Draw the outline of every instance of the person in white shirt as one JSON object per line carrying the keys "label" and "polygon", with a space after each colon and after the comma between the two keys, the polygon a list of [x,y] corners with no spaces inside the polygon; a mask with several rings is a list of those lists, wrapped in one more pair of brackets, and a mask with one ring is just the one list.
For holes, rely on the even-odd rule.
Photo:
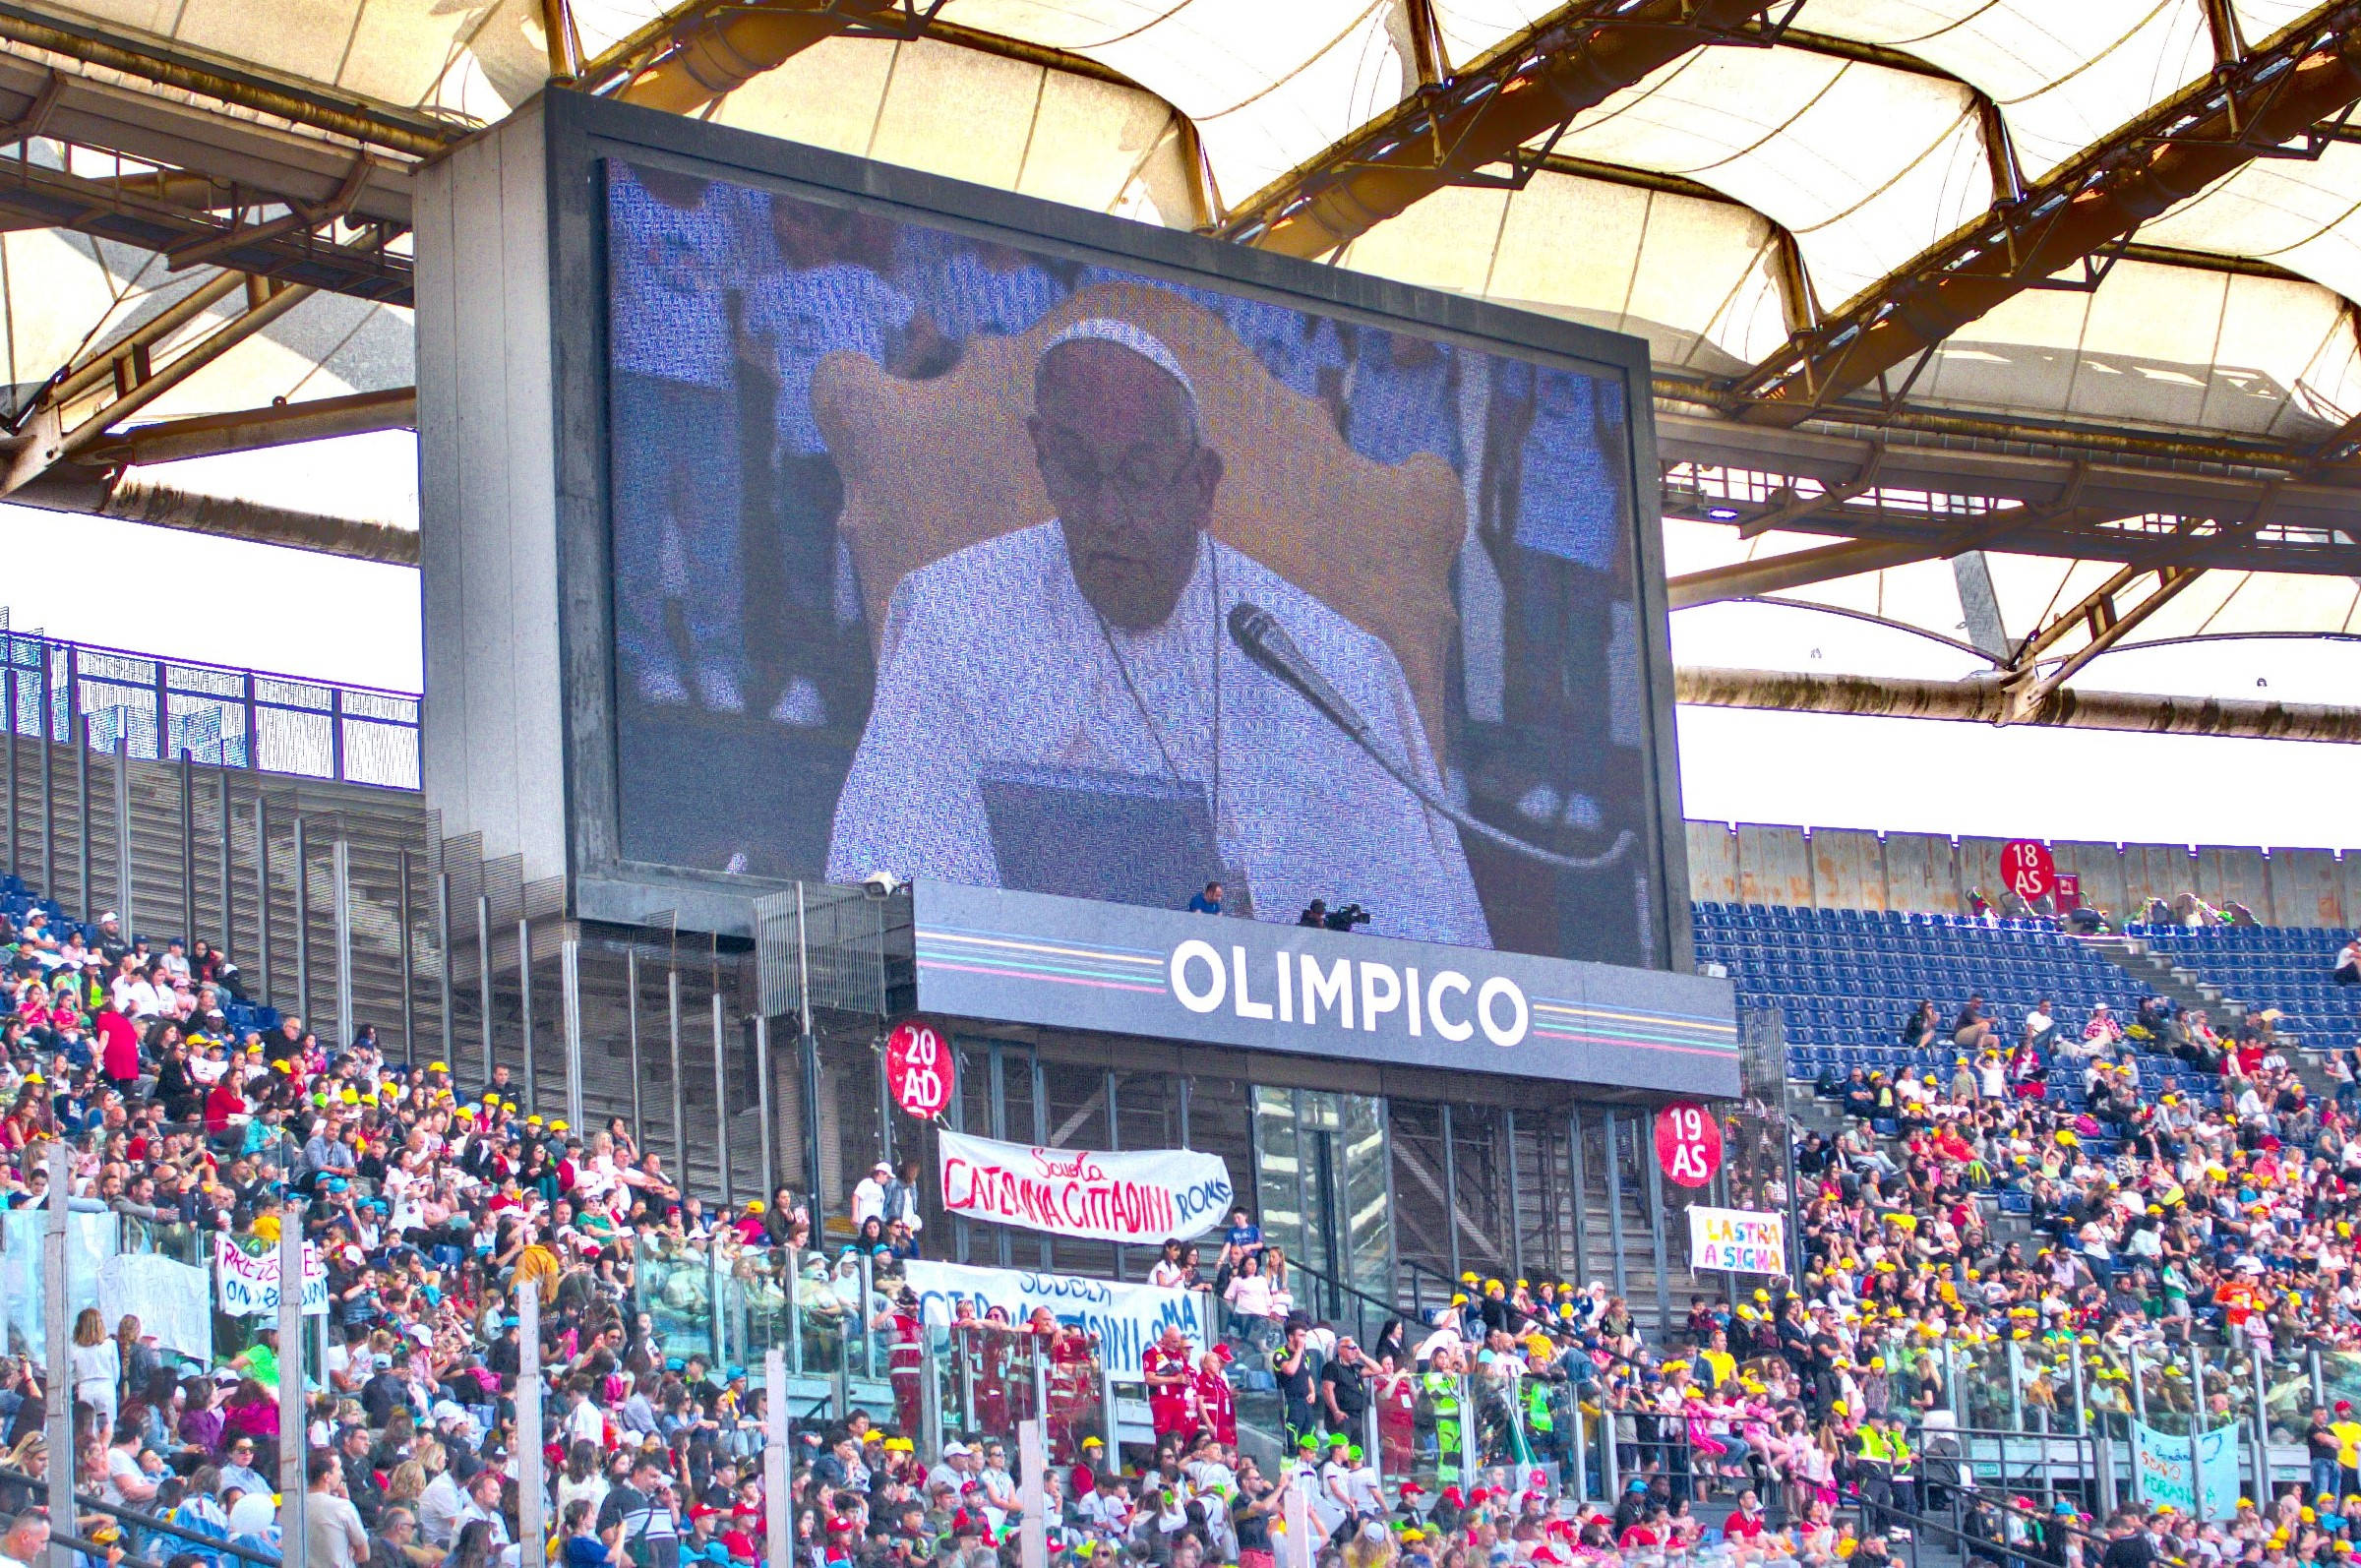
{"label": "person in white shirt", "polygon": [[1097,1488],[1074,1503],[1070,1511],[1079,1521],[1110,1538],[1120,1537],[1128,1532],[1133,1512],[1125,1483],[1110,1471]]}
{"label": "person in white shirt", "polygon": [[2024,1041],[2038,1050],[2051,1044],[2051,1037],[2055,1028],[2054,1003],[2051,998],[2042,997],[2027,1015],[2024,1024]]}
{"label": "person in white shirt", "polygon": [[1365,1519],[1382,1519],[1388,1511],[1382,1492],[1380,1478],[1374,1456],[1363,1452],[1353,1458],[1347,1480],[1347,1490],[1357,1516]]}
{"label": "person in white shirt", "polygon": [[117,1007],[129,1017],[144,1024],[164,1012],[170,993],[168,987],[159,988],[149,974],[134,969],[116,981],[114,993]]}
{"label": "person in white shirt", "polygon": [[1351,1483],[1353,1468],[1349,1453],[1350,1439],[1342,1433],[1331,1437],[1327,1459],[1318,1466],[1316,1489],[1311,1493],[1311,1505],[1323,1532],[1333,1535],[1339,1526],[1355,1515]]}
{"label": "person in white shirt", "polygon": [[595,1447],[603,1444],[605,1425],[604,1416],[599,1406],[592,1402],[585,1388],[575,1387],[570,1391],[571,1406],[561,1425],[561,1431],[566,1442],[586,1441]]}
{"label": "person in white shirt", "polygon": [[2357,934],[2354,937],[2346,942],[2339,952],[2332,970],[2332,981],[2341,986],[2361,985],[2361,934]]}
{"label": "person in white shirt", "polygon": [[[624,679],[650,704],[687,704],[693,677],[698,701],[711,712],[743,712],[743,601],[740,578],[740,479],[734,443],[700,438],[736,428],[736,354],[728,305],[728,267],[752,236],[755,192],[619,160],[610,164],[606,207],[610,290],[608,329],[615,382],[617,641]],[[684,671],[666,629],[667,611],[678,605],[695,654]]]}
{"label": "person in white shirt", "polygon": [[965,1483],[975,1476],[977,1467],[973,1453],[965,1443],[954,1441],[943,1447],[941,1461],[928,1472],[927,1483],[930,1488],[947,1484],[955,1498],[962,1493]]}
{"label": "person in white shirt", "polygon": [[[1011,792],[1056,793],[1075,832],[1107,842],[1144,792],[1171,801],[1174,820],[1209,833],[1229,885],[1249,887],[1258,916],[1278,919],[1342,889],[1384,887],[1369,934],[1487,948],[1493,944],[1456,827],[1422,802],[1443,796],[1443,779],[1401,663],[1388,645],[1281,574],[1207,533],[1225,458],[1204,442],[1192,383],[1170,347],[1127,321],[1089,318],[1057,333],[1039,359],[1030,440],[1055,517],[969,546],[912,572],[891,589],[873,708],[835,811],[828,879],[853,882],[878,871],[1018,889],[1044,869],[1002,854],[1031,855],[1020,813]],[[1237,644],[1233,616],[1258,617],[1281,632],[1365,725],[1359,741]],[[1108,850],[1099,865],[1058,871],[1060,885],[1123,886],[1126,871]]]}
{"label": "person in white shirt", "polygon": [[510,1544],[510,1537],[500,1505],[505,1478],[499,1468],[488,1465],[472,1478],[466,1488],[466,1502],[457,1516],[454,1530],[454,1536],[469,1524],[480,1521],[488,1523],[493,1546],[503,1549]]}
{"label": "person in white shirt", "polygon": [[77,1317],[70,1356],[76,1401],[90,1405],[103,1422],[101,1430],[112,1431],[123,1368],[119,1345],[106,1331],[97,1307],[85,1307]]}
{"label": "person in white shirt", "polygon": [[1447,1348],[1457,1350],[1466,1344],[1461,1330],[1459,1313],[1451,1307],[1435,1308],[1430,1315],[1433,1330],[1423,1338],[1414,1350],[1413,1360],[1423,1367],[1440,1351]]}
{"label": "person in white shirt", "polygon": [[0,1568],[28,1568],[48,1562],[49,1526],[45,1514],[29,1511],[17,1517],[6,1534],[0,1537]]}
{"label": "person in white shirt", "polygon": [[305,1514],[305,1561],[312,1568],[354,1568],[369,1557],[368,1538],[356,1509],[347,1496],[341,1469],[333,1455],[315,1454],[309,1462],[309,1484]]}
{"label": "person in white shirt", "polygon": [[434,1477],[418,1499],[418,1517],[421,1536],[429,1545],[447,1549],[454,1538],[468,1501],[449,1468],[440,1468],[441,1452],[439,1443],[435,1451]]}
{"label": "person in white shirt", "polygon": [[1188,1271],[1183,1244],[1177,1239],[1167,1239],[1163,1244],[1159,1259],[1151,1269],[1148,1279],[1149,1286],[1170,1289],[1182,1287],[1188,1278]]}
{"label": "person in white shirt", "polygon": [[879,1159],[873,1167],[870,1175],[854,1187],[851,1203],[851,1218],[854,1229],[858,1231],[870,1218],[884,1219],[885,1188],[892,1179],[892,1168],[888,1162]]}

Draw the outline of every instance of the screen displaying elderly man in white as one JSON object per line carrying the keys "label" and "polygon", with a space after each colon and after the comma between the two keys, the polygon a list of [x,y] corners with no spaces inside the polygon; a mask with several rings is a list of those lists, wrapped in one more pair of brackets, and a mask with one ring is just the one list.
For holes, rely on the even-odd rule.
{"label": "screen displaying elderly man in white", "polygon": [[[1313,898],[1366,904],[1377,935],[1487,947],[1492,943],[1456,828],[1415,794],[1440,800],[1443,783],[1403,671],[1390,648],[1299,587],[1206,533],[1225,459],[1204,443],[1191,379],[1165,343],[1128,322],[1090,318],[1058,332],[1037,362],[1030,440],[1055,517],[961,550],[911,573],[892,591],[881,639],[876,698],[834,816],[827,875],[846,881],[877,873],[1175,907],[1212,878],[1263,919],[1289,921]],[[1331,711],[1249,655],[1274,641],[1312,674]]]}

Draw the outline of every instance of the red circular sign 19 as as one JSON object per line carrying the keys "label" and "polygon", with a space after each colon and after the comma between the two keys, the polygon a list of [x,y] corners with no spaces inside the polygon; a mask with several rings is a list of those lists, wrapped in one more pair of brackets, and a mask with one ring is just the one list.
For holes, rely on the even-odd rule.
{"label": "red circular sign 19 as", "polygon": [[2053,855],[2046,844],[2030,840],[2016,840],[2004,844],[2001,853],[2001,869],[2004,881],[2013,892],[2028,902],[2052,893],[2057,883]]}
{"label": "red circular sign 19 as", "polygon": [[1724,1141],[1718,1116],[1696,1102],[1676,1101],[1662,1108],[1656,1121],[1656,1149],[1662,1171],[1676,1185],[1698,1188],[1709,1183],[1721,1167],[1724,1155]]}
{"label": "red circular sign 19 as", "polygon": [[922,1119],[934,1119],[945,1110],[956,1090],[956,1067],[953,1050],[933,1025],[914,1019],[896,1027],[886,1041],[885,1061],[888,1087],[894,1101],[903,1112]]}

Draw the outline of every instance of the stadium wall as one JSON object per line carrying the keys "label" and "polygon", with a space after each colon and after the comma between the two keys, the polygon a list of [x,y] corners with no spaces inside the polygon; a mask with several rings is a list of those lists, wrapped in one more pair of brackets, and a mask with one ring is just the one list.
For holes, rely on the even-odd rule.
{"label": "stadium wall", "polygon": [[[1692,897],[1698,900],[1951,913],[1967,910],[1971,888],[1999,903],[2001,839],[1692,820],[1686,823]],[[2151,897],[2168,901],[2190,891],[2217,906],[2240,902],[2268,925],[2338,928],[2361,924],[2361,850],[2060,842],[2051,846],[2058,871],[2081,876],[2086,904],[2120,916],[2134,913]]]}

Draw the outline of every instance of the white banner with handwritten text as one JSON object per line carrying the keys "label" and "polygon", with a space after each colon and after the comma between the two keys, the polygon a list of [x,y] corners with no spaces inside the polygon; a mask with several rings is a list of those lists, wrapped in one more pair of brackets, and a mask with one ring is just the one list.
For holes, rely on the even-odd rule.
{"label": "white banner with handwritten text", "polygon": [[969,1136],[944,1130],[938,1133],[938,1173],[943,1208],[952,1215],[1032,1229],[1072,1237],[1153,1245],[1167,1238],[1189,1239],[1223,1223],[1233,1202],[1233,1186],[1220,1157],[1191,1150],[1122,1152],[1079,1151],[1035,1147]]}

